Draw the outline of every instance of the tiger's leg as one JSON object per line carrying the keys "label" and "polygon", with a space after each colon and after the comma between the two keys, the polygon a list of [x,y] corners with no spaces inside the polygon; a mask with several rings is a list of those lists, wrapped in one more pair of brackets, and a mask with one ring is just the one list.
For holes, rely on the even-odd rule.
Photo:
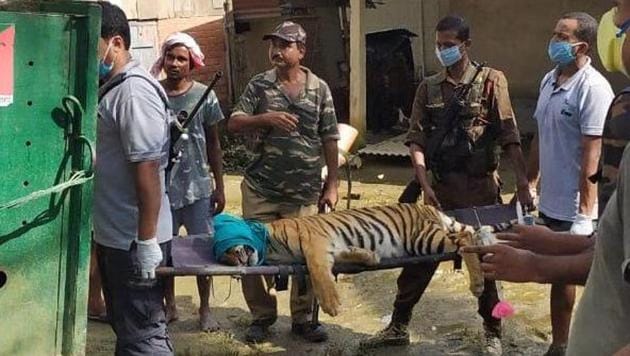
{"label": "tiger's leg", "polygon": [[[473,253],[460,253],[466,265],[468,271],[470,283],[470,290],[475,297],[479,298],[482,294],[484,290],[484,280],[483,273],[481,269],[481,262],[478,255]],[[472,234],[468,232],[457,233],[454,239],[458,242],[457,244],[461,247],[474,245]]]}
{"label": "tiger's leg", "polygon": [[328,251],[329,243],[327,237],[316,235],[311,233],[307,236],[300,236],[301,241],[314,293],[316,297],[319,301],[324,312],[334,317],[338,314],[341,305],[340,298],[337,291],[332,269],[334,262],[333,254]]}
{"label": "tiger's leg", "polygon": [[373,251],[352,246],[347,251],[343,251],[338,254],[334,257],[335,262],[346,263],[351,263],[360,264],[368,266],[374,266],[379,264],[380,260],[379,256]]}

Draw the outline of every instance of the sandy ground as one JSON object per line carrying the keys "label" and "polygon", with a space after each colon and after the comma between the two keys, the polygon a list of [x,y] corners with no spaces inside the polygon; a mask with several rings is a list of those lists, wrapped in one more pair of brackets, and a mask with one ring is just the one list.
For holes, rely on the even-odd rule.
{"label": "sandy ground", "polygon": [[[453,271],[452,263],[443,263],[416,309],[410,328],[412,344],[407,347],[393,347],[369,352],[358,348],[359,341],[386,326],[391,316],[392,304],[396,291],[397,270],[365,273],[351,276],[340,276],[338,287],[343,301],[343,311],[336,319],[320,313],[320,320],[327,328],[331,337],[329,342],[321,344],[304,343],[290,334],[290,320],[288,292],[279,293],[279,320],[272,328],[272,335],[268,342],[257,345],[249,345],[244,342],[244,334],[250,318],[238,280],[231,278],[215,278],[214,296],[211,300],[212,311],[222,327],[222,332],[205,333],[198,331],[198,299],[194,277],[185,277],[176,279],[176,297],[181,319],[170,325],[169,330],[178,355],[420,355],[474,355],[480,352],[479,338],[482,332],[481,319],[476,313],[476,301],[468,291],[465,272]],[[505,322],[503,343],[505,355],[540,355],[545,351],[550,338],[549,310],[548,303],[549,287],[531,284],[506,284],[504,288],[505,297],[516,307],[516,315]],[[363,167],[354,173],[359,182],[354,182],[353,193],[360,193],[360,199],[351,201],[353,207],[395,202],[411,172],[404,160],[388,160],[382,161],[364,161]],[[114,349],[114,335],[108,325],[89,322],[86,355],[110,355]],[[240,213],[240,176],[226,176],[228,212]],[[345,197],[345,183],[340,188],[340,197]],[[504,174],[505,181],[511,181],[509,174]],[[341,200],[340,208],[345,207],[345,200]]]}

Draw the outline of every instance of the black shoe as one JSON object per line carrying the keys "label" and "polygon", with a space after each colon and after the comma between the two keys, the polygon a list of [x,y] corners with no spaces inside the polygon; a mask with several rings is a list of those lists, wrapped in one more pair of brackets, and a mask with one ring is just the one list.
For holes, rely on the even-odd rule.
{"label": "black shoe", "polygon": [[300,324],[292,323],[292,333],[301,337],[307,341],[315,343],[322,342],[328,340],[328,335],[323,325],[318,323],[316,324],[309,322]]}
{"label": "black shoe", "polygon": [[387,327],[376,334],[360,342],[360,347],[366,349],[373,349],[388,346],[404,346],[410,344],[410,337],[406,325],[392,322]]}
{"label": "black shoe", "polygon": [[250,343],[259,343],[265,341],[269,334],[269,327],[265,325],[255,324],[251,324],[248,328],[245,335],[245,340]]}

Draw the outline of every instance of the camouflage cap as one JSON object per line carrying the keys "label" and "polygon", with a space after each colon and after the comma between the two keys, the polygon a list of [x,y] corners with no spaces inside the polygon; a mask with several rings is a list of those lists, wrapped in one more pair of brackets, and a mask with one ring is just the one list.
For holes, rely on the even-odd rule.
{"label": "camouflage cap", "polygon": [[279,38],[289,42],[300,42],[305,44],[307,35],[305,31],[302,26],[294,22],[290,21],[285,21],[280,24],[276,27],[272,33],[266,34],[263,38],[263,40],[266,40],[274,38]]}

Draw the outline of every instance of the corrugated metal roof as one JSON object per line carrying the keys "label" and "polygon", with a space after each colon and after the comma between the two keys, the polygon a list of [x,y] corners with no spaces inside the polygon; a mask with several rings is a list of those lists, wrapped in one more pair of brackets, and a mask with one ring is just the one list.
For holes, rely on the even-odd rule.
{"label": "corrugated metal roof", "polygon": [[389,156],[401,157],[405,157],[409,155],[409,149],[404,145],[407,134],[406,133],[385,140],[374,144],[369,144],[364,148],[358,151],[362,155]]}

